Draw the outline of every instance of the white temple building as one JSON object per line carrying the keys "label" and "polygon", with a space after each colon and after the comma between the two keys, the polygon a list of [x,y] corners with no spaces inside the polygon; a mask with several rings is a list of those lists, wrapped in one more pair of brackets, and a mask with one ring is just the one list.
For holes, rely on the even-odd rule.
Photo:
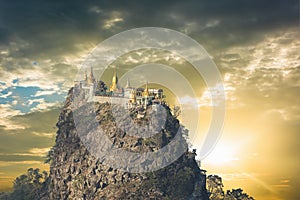
{"label": "white temple building", "polygon": [[148,87],[148,82],[146,82],[145,88],[135,88],[130,85],[130,82],[128,78],[125,88],[120,87],[118,81],[117,70],[115,69],[111,84],[108,89],[106,85],[103,81],[97,81],[93,74],[93,69],[91,68],[89,77],[85,71],[83,80],[79,81],[79,88],[84,91],[85,98],[87,101],[91,101],[104,103],[105,102],[109,102],[113,104],[119,104],[124,105],[125,108],[131,108],[137,106],[142,106],[146,108],[148,105],[159,104],[166,104],[165,100],[165,96],[163,93],[163,89],[151,88]]}

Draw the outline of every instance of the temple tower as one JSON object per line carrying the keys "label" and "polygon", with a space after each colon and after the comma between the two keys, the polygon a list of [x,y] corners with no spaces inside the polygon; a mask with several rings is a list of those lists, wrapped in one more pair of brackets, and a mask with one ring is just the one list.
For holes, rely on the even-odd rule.
{"label": "temple tower", "polygon": [[147,80],[146,87],[143,93],[143,97],[148,98],[149,96],[148,82]]}
{"label": "temple tower", "polygon": [[90,76],[89,74],[88,84],[92,85],[93,84],[95,83],[95,79],[93,74],[93,70],[91,66]]}
{"label": "temple tower", "polygon": [[112,79],[112,83],[110,87],[110,91],[113,92],[118,90],[119,89],[118,86],[118,81],[117,72],[115,68],[114,71],[114,75]]}

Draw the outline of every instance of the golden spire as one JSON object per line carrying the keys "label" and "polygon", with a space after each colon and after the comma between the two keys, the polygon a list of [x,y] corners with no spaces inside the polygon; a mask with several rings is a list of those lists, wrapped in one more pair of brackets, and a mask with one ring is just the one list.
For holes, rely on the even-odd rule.
{"label": "golden spire", "polygon": [[148,82],[147,80],[146,87],[143,93],[143,97],[149,97],[148,83]]}
{"label": "golden spire", "polygon": [[114,90],[118,89],[118,80],[116,68],[114,68],[114,75],[112,79],[112,83],[110,87],[110,91],[116,91]]}
{"label": "golden spire", "polygon": [[132,88],[130,95],[130,99],[131,103],[136,103],[136,94],[134,90]]}

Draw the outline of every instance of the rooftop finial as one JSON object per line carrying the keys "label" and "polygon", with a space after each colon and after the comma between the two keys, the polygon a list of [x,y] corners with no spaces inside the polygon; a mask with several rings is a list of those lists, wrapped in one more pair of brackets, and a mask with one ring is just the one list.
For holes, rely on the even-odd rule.
{"label": "rooftop finial", "polygon": [[143,93],[144,98],[145,97],[148,97],[149,95],[148,82],[147,80],[146,85],[146,87]]}
{"label": "rooftop finial", "polygon": [[114,90],[118,89],[118,82],[117,71],[115,67],[114,69],[114,75],[112,79],[112,84],[110,88],[110,91],[116,91]]}
{"label": "rooftop finial", "polygon": [[131,87],[130,84],[129,78],[127,78],[127,80],[125,88],[130,88]]}
{"label": "rooftop finial", "polygon": [[88,83],[91,84],[95,83],[95,79],[93,73],[93,69],[91,66],[90,74],[89,78]]}

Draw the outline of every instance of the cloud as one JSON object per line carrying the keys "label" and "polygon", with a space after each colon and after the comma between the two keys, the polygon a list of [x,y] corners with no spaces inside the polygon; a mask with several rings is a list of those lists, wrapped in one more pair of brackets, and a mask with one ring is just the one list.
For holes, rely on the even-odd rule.
{"label": "cloud", "polygon": [[51,147],[47,147],[49,148],[33,148],[29,150],[30,153],[34,155],[43,156],[45,156],[49,151]]}
{"label": "cloud", "polygon": [[169,66],[177,66],[177,68],[182,67],[184,66],[182,65],[188,65],[187,61],[179,55],[174,54],[174,53],[156,49],[139,49],[141,50],[134,51],[127,54],[123,55],[114,61],[113,65],[117,66],[121,66],[126,69],[130,69],[135,66],[150,63],[160,63],[165,64]]}
{"label": "cloud", "polygon": [[33,96],[37,97],[47,95],[51,95],[57,92],[58,91],[50,90],[45,90],[41,91],[37,91],[37,93]]}
{"label": "cloud", "polygon": [[103,30],[104,29],[110,29],[114,27],[119,23],[124,21],[124,20],[121,13],[116,11],[115,11],[111,12],[111,13],[108,19],[104,20]]}
{"label": "cloud", "polygon": [[[59,109],[58,108],[50,110],[41,112],[41,111],[29,113],[30,114],[16,115],[12,116],[8,119],[8,123],[11,123],[12,125],[8,124],[4,124],[4,126],[0,127],[0,139],[1,153],[10,154],[18,154],[23,153],[27,154],[33,149],[37,148],[40,149],[47,148],[53,145],[54,143],[56,129],[55,125],[57,121],[57,117],[59,116]],[[23,158],[19,156],[15,159],[26,159],[26,157]],[[14,126],[20,127],[16,129]]]}
{"label": "cloud", "polygon": [[271,109],[266,111],[265,111],[261,117],[257,120],[262,121],[276,123],[283,123],[284,121],[291,120],[288,112],[284,109]]}
{"label": "cloud", "polygon": [[[9,54],[0,60],[0,70],[1,84],[0,103],[7,103],[12,105],[11,109],[19,110],[25,113],[31,111],[32,107],[27,107],[29,102],[28,101],[42,96],[46,102],[40,103],[35,110],[41,109],[45,109],[48,107],[57,105],[57,101],[62,101],[67,91],[73,83],[74,75],[77,70],[77,67],[71,65],[69,56],[67,56],[60,63],[59,59],[55,61],[51,61],[45,60],[41,61],[37,64],[33,64],[33,61],[26,57],[30,55],[18,56],[14,55],[14,53],[30,47],[22,44],[13,43],[13,47],[8,44]],[[77,62],[78,58],[72,61],[72,63]],[[62,68],[59,71],[58,68]]]}
{"label": "cloud", "polygon": [[188,96],[182,96],[184,97],[180,97],[179,101],[183,104],[192,105],[196,105],[194,106],[199,107],[197,106],[199,103],[199,99]]}
{"label": "cloud", "polygon": [[[25,51],[26,55],[35,54],[45,57],[54,53],[58,55],[62,53],[77,51],[76,44],[86,39],[93,41],[99,41],[99,37],[105,38],[122,30],[139,27],[152,26],[168,27],[177,30],[189,29],[189,33],[200,38],[204,41],[209,37],[213,37],[221,46],[224,39],[229,43],[245,41],[249,38],[255,38],[257,32],[285,26],[298,25],[298,2],[294,1],[287,3],[277,0],[272,2],[272,4],[266,3],[256,0],[250,3],[246,1],[234,1],[214,3],[207,1],[200,1],[193,0],[188,3],[180,1],[154,1],[150,3],[146,1],[133,1],[129,3],[125,3],[121,1],[108,2],[90,1],[83,4],[79,1],[65,2],[51,2],[37,3],[36,0],[29,0],[27,4],[6,2],[1,4],[0,17],[1,30],[5,33],[1,39],[9,43],[12,39],[13,35],[24,40],[25,44],[29,44],[31,48]],[[25,30],[22,24],[30,24]],[[114,28],[117,24],[118,30]]]}
{"label": "cloud", "polygon": [[[284,32],[280,31],[266,34],[262,41],[244,45],[230,47],[225,52],[215,57],[215,61],[224,73],[224,84],[227,94],[227,102],[229,107],[236,108],[240,106],[251,105],[255,105],[265,110],[270,110],[275,109],[285,113],[285,119],[290,119],[294,120],[299,119],[299,108],[297,100],[299,95],[300,79],[300,62],[298,54],[300,50],[300,43],[298,39],[299,34],[297,29],[291,28]],[[267,102],[262,104],[261,102]]]}
{"label": "cloud", "polygon": [[13,153],[0,153],[0,156],[7,157],[45,157],[47,153],[47,151],[48,153],[51,147],[48,148],[33,148],[28,150],[28,152],[24,152],[20,153],[21,152]]}
{"label": "cloud", "polygon": [[25,129],[26,127],[26,125],[22,125],[18,124],[12,120],[10,120],[11,117],[22,114],[21,112],[17,110],[11,109],[11,106],[7,104],[0,104],[0,127],[2,127],[6,130],[10,130]]}
{"label": "cloud", "polygon": [[10,109],[14,110],[18,110],[22,113],[26,113],[40,110],[44,110],[48,109],[52,107],[59,107],[61,103],[64,99],[67,92],[57,89],[57,91],[43,89],[36,86],[30,86],[26,87],[22,86],[11,86],[2,91],[2,94],[11,94],[4,98],[0,98],[0,103],[5,105],[6,104],[10,105]]}
{"label": "cloud", "polygon": [[[41,164],[44,162],[38,161],[30,161],[32,160],[28,161],[27,160],[23,161],[4,161],[6,162],[0,161],[0,167],[5,167],[19,165],[30,165],[37,164]],[[12,178],[14,178],[13,176]],[[2,176],[1,177],[2,179]]]}
{"label": "cloud", "polygon": [[97,6],[91,6],[88,10],[89,12],[98,14],[103,12],[104,11]]}
{"label": "cloud", "polygon": [[32,112],[37,111],[41,111],[50,110],[54,108],[60,107],[63,104],[60,102],[45,102],[44,100],[42,101],[35,107],[31,109]]}
{"label": "cloud", "polygon": [[[50,110],[54,108],[56,108],[62,106],[62,102],[61,102],[58,100],[54,102],[48,102],[43,98],[40,98],[36,99],[29,99],[28,101],[28,105],[33,107],[31,107],[30,111],[32,112],[41,111],[43,111]],[[34,104],[36,103],[36,105],[34,106],[32,106]],[[44,94],[48,94],[47,92]],[[41,96],[43,95],[39,95],[37,96]]]}
{"label": "cloud", "polygon": [[1,98],[8,98],[6,97],[11,96],[12,92],[11,91],[6,94],[2,94],[0,97]]}
{"label": "cloud", "polygon": [[50,138],[54,138],[55,137],[55,133],[44,133],[36,132],[32,132],[32,134],[36,136]]}

